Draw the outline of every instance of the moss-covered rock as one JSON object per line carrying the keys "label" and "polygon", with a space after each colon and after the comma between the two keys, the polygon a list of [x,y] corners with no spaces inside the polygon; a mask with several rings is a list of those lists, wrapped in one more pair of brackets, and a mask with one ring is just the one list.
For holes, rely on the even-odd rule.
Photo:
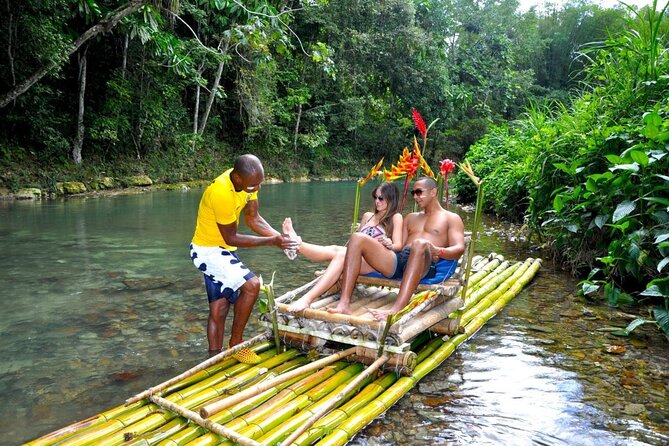
{"label": "moss-covered rock", "polygon": [[129,187],[150,186],[154,183],[147,175],[136,175],[138,176],[133,176],[122,179],[123,186]]}
{"label": "moss-covered rock", "polygon": [[41,189],[37,188],[25,188],[21,189],[14,194],[15,199],[24,200],[40,199],[42,195]]}
{"label": "moss-covered rock", "polygon": [[116,183],[114,179],[110,177],[104,177],[99,180],[100,187],[103,189],[113,189],[116,185]]}
{"label": "moss-covered rock", "polygon": [[62,187],[63,185],[63,190],[65,194],[78,194],[86,192],[86,186],[81,182],[70,181],[68,182],[63,182]]}
{"label": "moss-covered rock", "polygon": [[115,186],[115,182],[113,178],[109,177],[104,177],[100,178],[96,178],[89,182],[90,189],[95,191],[113,189]]}

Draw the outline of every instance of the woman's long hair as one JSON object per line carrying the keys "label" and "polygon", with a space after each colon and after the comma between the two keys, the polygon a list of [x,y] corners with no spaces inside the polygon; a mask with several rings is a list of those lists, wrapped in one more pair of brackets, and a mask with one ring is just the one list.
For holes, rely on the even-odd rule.
{"label": "woman's long hair", "polygon": [[[385,199],[388,205],[383,215],[379,219],[379,225],[383,227],[388,236],[392,236],[393,230],[393,216],[399,212],[399,197],[400,193],[398,187],[392,182],[383,182],[372,191],[372,196],[379,194]],[[374,203],[374,214],[379,213],[376,209],[376,203]]]}

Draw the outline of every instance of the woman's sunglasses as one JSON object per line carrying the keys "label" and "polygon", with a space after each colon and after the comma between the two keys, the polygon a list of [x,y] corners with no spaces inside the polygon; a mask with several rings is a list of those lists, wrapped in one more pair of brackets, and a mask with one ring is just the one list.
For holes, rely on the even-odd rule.
{"label": "woman's sunglasses", "polygon": [[377,197],[377,195],[373,195],[373,198],[376,202],[376,200],[380,201],[384,201],[385,200],[383,196],[378,195]]}

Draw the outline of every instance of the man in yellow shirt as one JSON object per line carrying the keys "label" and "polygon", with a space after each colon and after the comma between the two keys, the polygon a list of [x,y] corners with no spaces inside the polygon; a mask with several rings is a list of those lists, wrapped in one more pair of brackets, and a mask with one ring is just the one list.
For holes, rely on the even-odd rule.
{"label": "man in yellow shirt", "polygon": [[[236,158],[233,167],[216,178],[205,190],[199,205],[196,228],[190,248],[192,262],[203,273],[210,309],[207,331],[210,356],[220,352],[223,344],[225,321],[231,303],[235,307],[229,346],[235,346],[243,341],[243,332],[259,293],[260,281],[239,259],[236,252],[237,247],[276,246],[282,249],[297,249],[297,242],[273,229],[259,213],[257,194],[264,179],[264,169],[259,159],[255,155],[247,154]],[[244,362],[255,363],[260,359],[252,351],[245,349],[234,356]],[[247,235],[238,233],[238,225],[242,211],[246,225],[258,235]]]}

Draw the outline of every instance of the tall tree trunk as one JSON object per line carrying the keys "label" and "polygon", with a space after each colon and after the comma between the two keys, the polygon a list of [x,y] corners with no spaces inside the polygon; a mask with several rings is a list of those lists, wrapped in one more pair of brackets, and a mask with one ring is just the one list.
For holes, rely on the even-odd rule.
{"label": "tall tree trunk", "polygon": [[[198,132],[199,136],[203,134],[206,127],[207,121],[216,96],[216,92],[220,84],[220,81],[225,63],[223,60],[219,64],[217,70],[214,81],[212,85],[206,106]],[[224,47],[221,51],[223,55],[227,54],[227,51],[229,47],[229,41],[226,40]]]}
{"label": "tall tree trunk", "polygon": [[200,97],[201,87],[199,83],[196,85],[195,100],[194,110],[193,123],[193,134],[197,136],[198,130],[199,111],[200,103]]}
{"label": "tall tree trunk", "polygon": [[[68,57],[77,52],[82,45],[92,38],[99,34],[108,32],[112,29],[124,18],[132,14],[145,5],[151,3],[151,0],[131,0],[130,2],[116,10],[109,16],[90,28],[77,38],[70,47],[65,50],[64,55]],[[62,62],[66,58],[54,57],[53,62],[42,67],[36,71],[30,76],[7,93],[0,97],[0,108],[4,107],[24,93],[44,76],[54,69],[59,67]]]}
{"label": "tall tree trunk", "polygon": [[142,159],[141,154],[141,147],[144,129],[144,126],[148,119],[148,114],[144,109],[144,88],[145,72],[144,68],[146,57],[146,47],[142,46],[142,51],[141,68],[140,66],[139,98],[137,118],[136,137],[134,131],[131,135],[135,146],[138,161]]}
{"label": "tall tree trunk", "polygon": [[8,23],[7,48],[7,52],[12,83],[11,85],[14,86],[16,85],[16,79],[13,54],[14,54],[13,42],[14,30],[13,15],[11,10],[10,1],[6,0],[6,6],[8,17]]}
{"label": "tall tree trunk", "polygon": [[294,153],[297,154],[297,142],[299,131],[302,112],[303,108],[303,104],[299,104],[295,127],[294,130]]}
{"label": "tall tree trunk", "polygon": [[129,34],[125,32],[124,39],[123,57],[122,62],[122,78],[124,79],[126,78],[127,64],[128,53],[129,43]]}
{"label": "tall tree trunk", "polygon": [[86,46],[80,53],[78,58],[79,62],[79,88],[78,105],[77,126],[77,130],[72,152],[72,158],[76,164],[81,164],[82,160],[82,149],[83,145],[85,128],[84,124],[85,102],[86,77],[87,75],[87,57],[86,55],[88,47]]}

